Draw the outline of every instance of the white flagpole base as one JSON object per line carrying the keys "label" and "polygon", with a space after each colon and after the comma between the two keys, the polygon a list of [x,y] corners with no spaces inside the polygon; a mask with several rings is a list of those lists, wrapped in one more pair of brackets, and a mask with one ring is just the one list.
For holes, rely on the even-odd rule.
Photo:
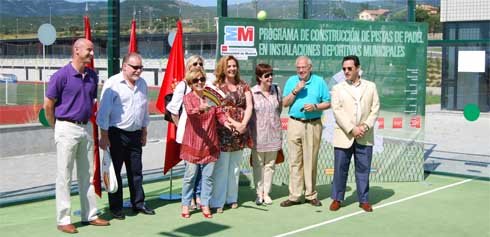
{"label": "white flagpole base", "polygon": [[159,196],[160,200],[179,200],[181,199],[181,195],[179,194],[175,194],[169,193],[171,194],[162,194]]}
{"label": "white flagpole base", "polygon": [[182,198],[180,194],[176,194],[172,193],[173,187],[173,169],[174,168],[170,169],[170,185],[169,190],[171,191],[167,194],[162,194],[159,196],[160,200],[180,200]]}

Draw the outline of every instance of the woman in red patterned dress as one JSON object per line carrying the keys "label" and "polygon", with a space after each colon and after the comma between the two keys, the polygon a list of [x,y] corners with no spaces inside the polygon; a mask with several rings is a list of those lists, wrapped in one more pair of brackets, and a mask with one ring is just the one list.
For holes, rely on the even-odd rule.
{"label": "woman in red patterned dress", "polygon": [[215,164],[220,152],[217,131],[217,121],[223,124],[226,120],[226,117],[214,107],[210,107],[204,97],[203,90],[205,86],[206,78],[205,72],[201,69],[197,69],[187,73],[185,77],[186,82],[190,85],[192,92],[184,96],[183,103],[188,116],[185,126],[185,132],[182,143],[181,149],[180,158],[186,162],[185,174],[183,179],[182,198],[182,211],[181,216],[188,219],[190,215],[189,205],[190,207],[195,186],[195,182],[198,172],[200,166],[202,166],[201,209],[205,218],[212,218],[209,206],[209,201],[211,196],[213,185],[212,175],[214,170]]}

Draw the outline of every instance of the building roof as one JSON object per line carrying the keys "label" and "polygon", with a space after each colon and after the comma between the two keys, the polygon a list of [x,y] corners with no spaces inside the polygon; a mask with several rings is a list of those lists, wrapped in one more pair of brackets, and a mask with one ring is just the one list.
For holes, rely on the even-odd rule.
{"label": "building roof", "polygon": [[391,11],[387,9],[377,9],[375,10],[364,10],[359,13],[361,14],[366,13],[372,15],[374,17],[375,17],[386,14],[387,13]]}

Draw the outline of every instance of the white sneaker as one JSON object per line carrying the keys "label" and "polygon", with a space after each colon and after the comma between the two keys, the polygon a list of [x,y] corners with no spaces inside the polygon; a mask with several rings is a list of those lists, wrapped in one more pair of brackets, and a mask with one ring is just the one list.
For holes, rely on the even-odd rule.
{"label": "white sneaker", "polygon": [[272,203],[272,198],[271,200],[270,196],[266,195],[265,197],[264,195],[264,201],[263,199],[264,203],[264,204],[269,205],[273,204]]}

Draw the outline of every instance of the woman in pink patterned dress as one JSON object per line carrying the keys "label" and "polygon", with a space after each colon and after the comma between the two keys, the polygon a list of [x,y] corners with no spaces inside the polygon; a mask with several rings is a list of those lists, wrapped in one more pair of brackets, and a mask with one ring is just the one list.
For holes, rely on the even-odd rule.
{"label": "woman in pink patterned dress", "polygon": [[277,152],[282,148],[282,139],[280,115],[282,111],[282,102],[281,91],[279,87],[273,83],[273,70],[271,66],[267,64],[258,64],[255,71],[257,84],[251,89],[253,98],[254,113],[250,122],[250,129],[253,142],[252,157],[253,174],[257,197],[255,202],[258,206],[264,204],[268,205],[272,204],[272,200],[269,194],[271,190]]}

